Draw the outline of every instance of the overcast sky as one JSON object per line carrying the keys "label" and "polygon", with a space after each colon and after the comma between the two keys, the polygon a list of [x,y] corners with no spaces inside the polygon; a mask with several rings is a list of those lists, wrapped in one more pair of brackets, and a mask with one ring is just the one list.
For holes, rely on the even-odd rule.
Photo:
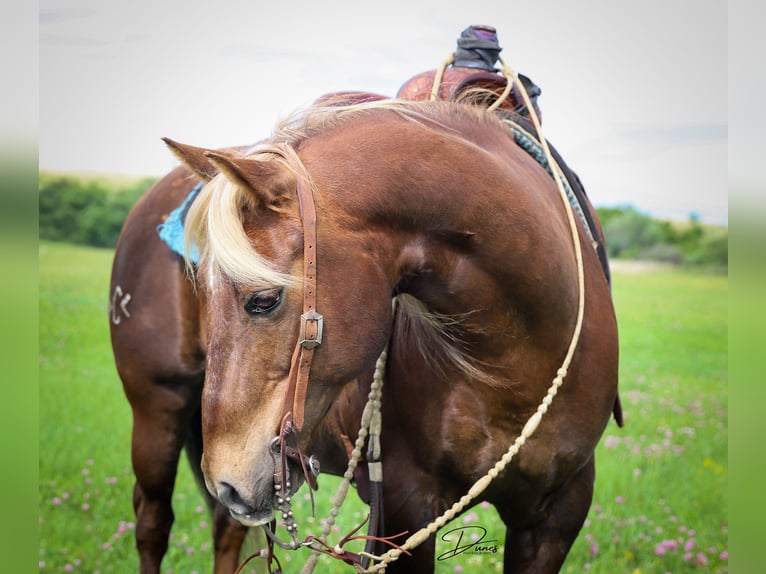
{"label": "overcast sky", "polygon": [[631,204],[658,217],[685,220],[693,213],[712,223],[727,223],[727,3],[721,0],[613,0],[509,2],[474,0],[465,3],[430,0],[391,0],[380,2],[220,0],[213,2],[163,0],[40,0],[39,45],[39,159],[41,170],[160,175],[175,167],[176,160],[159,139],[164,136],[202,147],[248,144],[267,136],[277,119],[331,90],[367,90],[392,96],[410,76],[438,66],[454,49],[459,32],[472,23],[496,26],[505,62],[533,79],[540,87],[545,134],[580,176],[596,206]]}

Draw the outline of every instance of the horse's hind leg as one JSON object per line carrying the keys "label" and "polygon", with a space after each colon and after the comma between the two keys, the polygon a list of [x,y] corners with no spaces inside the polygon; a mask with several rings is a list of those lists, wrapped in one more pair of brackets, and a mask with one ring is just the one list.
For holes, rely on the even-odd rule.
{"label": "horse's hind leg", "polygon": [[205,486],[201,468],[202,445],[201,428],[201,413],[198,409],[190,422],[190,429],[186,444],[186,450],[192,470],[199,485],[213,514],[214,568],[214,574],[231,574],[236,570],[239,564],[241,551],[248,529],[232,517],[226,508],[212,497]]}
{"label": "horse's hind leg", "polygon": [[191,387],[175,381],[171,384],[156,383],[149,388],[143,387],[140,400],[130,400],[133,408],[132,461],[136,479],[133,500],[136,517],[136,543],[140,558],[140,570],[142,574],[152,574],[160,572],[160,563],[167,550],[171,527],[173,523],[172,497],[179,459],[187,434],[189,421],[199,401],[199,383]]}
{"label": "horse's hind leg", "polygon": [[592,499],[595,470],[594,461],[592,457],[587,464],[562,487],[547,497],[543,504],[542,517],[530,526],[510,526],[515,522],[514,516],[497,505],[499,513],[509,527],[505,545],[504,564],[504,574],[516,574],[527,573],[550,574],[558,573],[587,516]]}

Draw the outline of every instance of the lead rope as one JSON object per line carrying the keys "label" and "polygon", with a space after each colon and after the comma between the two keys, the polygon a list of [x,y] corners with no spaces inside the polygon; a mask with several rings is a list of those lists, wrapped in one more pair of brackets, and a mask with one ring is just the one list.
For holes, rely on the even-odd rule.
{"label": "lead rope", "polygon": [[[379,563],[362,572],[370,573],[385,571],[388,564],[398,559],[401,554],[418,546],[461,512],[472,502],[485,491],[492,481],[504,470],[528,439],[532,436],[564,381],[578,343],[582,328],[585,301],[584,294],[585,286],[581,244],[572,207],[569,202],[561,180],[560,168],[553,158],[543,134],[539,120],[526,90],[514,71],[499,59],[508,82],[505,93],[509,92],[512,82],[517,81],[522,95],[553,173],[567,216],[574,245],[578,276],[578,312],[572,338],[565,357],[543,400],[524,426],[521,433],[507,451],[485,475],[476,481],[466,494],[453,504],[453,506],[426,526],[412,535],[399,547],[392,549],[380,556],[368,556]],[[498,100],[490,109],[495,109],[502,101]]]}

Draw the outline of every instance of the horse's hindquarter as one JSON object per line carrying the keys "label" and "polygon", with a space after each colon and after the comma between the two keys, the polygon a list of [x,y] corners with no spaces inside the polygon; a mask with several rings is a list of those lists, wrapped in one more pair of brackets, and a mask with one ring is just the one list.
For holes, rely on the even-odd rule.
{"label": "horse's hindquarter", "polygon": [[[500,337],[507,349],[495,358],[504,365],[492,370],[498,385],[467,380],[463,374],[453,372],[445,377],[437,376],[418,360],[394,354],[384,400],[389,406],[383,417],[396,422],[386,426],[383,437],[398,466],[412,465],[421,468],[423,476],[440,476],[445,494],[440,512],[461,496],[500,459],[520,434],[522,428],[543,400],[564,358],[566,344],[555,349],[536,342],[533,331],[519,330]],[[549,495],[564,484],[590,461],[595,447],[610,417],[617,389],[617,342],[616,325],[608,290],[602,277],[591,271],[586,282],[586,310],[582,335],[563,384],[533,435],[520,450],[507,470],[495,480],[483,498],[505,508],[520,521],[533,520]],[[572,334],[574,318],[559,324],[560,339],[567,342]]]}

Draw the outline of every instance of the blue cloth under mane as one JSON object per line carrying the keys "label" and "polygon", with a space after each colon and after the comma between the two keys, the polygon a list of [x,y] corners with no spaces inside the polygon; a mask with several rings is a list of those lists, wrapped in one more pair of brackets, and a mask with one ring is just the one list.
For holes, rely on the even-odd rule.
{"label": "blue cloth under mane", "polygon": [[[170,213],[165,222],[157,226],[157,230],[161,239],[175,252],[181,256],[185,256],[184,247],[185,238],[184,235],[184,220],[189,207],[202,187],[202,183],[198,183],[192,190],[181,205]],[[192,245],[191,252],[189,255],[189,259],[196,264],[199,263],[199,254],[196,246]]]}

